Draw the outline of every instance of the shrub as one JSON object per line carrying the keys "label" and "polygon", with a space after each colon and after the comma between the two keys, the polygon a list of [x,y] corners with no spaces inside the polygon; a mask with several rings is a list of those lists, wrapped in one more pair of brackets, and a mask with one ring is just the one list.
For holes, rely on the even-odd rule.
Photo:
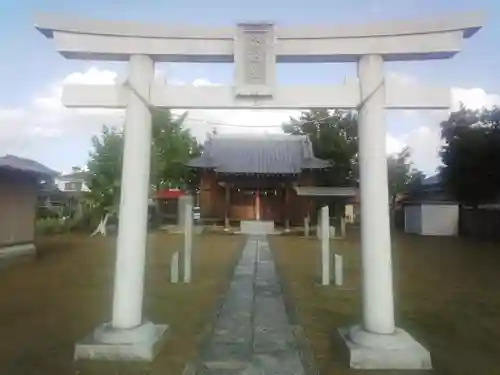
{"label": "shrub", "polygon": [[40,207],[37,207],[36,216],[39,219],[56,218],[60,217],[60,211],[62,210],[58,210],[55,208],[51,208],[42,206],[38,206]]}
{"label": "shrub", "polygon": [[70,231],[70,222],[68,219],[60,218],[44,218],[36,220],[35,229],[37,234],[41,234],[48,235],[64,233]]}

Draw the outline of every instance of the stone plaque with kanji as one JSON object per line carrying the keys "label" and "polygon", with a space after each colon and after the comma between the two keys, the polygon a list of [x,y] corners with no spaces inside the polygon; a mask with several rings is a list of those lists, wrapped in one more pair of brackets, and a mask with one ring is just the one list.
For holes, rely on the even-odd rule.
{"label": "stone plaque with kanji", "polygon": [[267,97],[272,96],[274,85],[276,57],[274,47],[275,42],[274,27],[272,24],[262,23],[247,23],[238,25],[234,48],[234,57],[236,77],[235,88],[235,95],[241,97]]}

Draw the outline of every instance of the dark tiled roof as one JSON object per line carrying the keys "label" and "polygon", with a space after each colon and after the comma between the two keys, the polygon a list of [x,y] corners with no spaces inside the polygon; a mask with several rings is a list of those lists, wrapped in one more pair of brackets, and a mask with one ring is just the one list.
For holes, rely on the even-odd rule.
{"label": "dark tiled roof", "polygon": [[435,175],[424,178],[421,183],[423,185],[421,186],[426,186],[437,185],[441,183],[441,177],[439,174],[435,174]]}
{"label": "dark tiled roof", "polygon": [[7,155],[0,158],[0,169],[8,169],[28,173],[39,175],[46,177],[55,177],[59,173],[35,161],[29,159],[17,157],[12,155]]}
{"label": "dark tiled roof", "polygon": [[329,162],[314,157],[311,144],[306,136],[288,135],[242,136],[223,136],[217,135],[205,142],[202,156],[191,160],[187,165],[198,168],[213,168],[222,173],[248,173],[271,174],[296,174],[305,169],[312,169],[325,168],[329,166]]}

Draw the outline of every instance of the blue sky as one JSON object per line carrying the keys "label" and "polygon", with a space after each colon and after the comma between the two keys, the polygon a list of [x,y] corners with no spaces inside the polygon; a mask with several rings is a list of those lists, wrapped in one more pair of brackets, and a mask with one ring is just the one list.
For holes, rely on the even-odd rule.
{"label": "blue sky", "polygon": [[[41,98],[47,99],[65,77],[76,72],[84,73],[91,68],[120,72],[124,65],[65,60],[55,52],[52,41],[46,39],[33,28],[34,15],[38,12],[50,12],[94,18],[164,23],[219,26],[233,24],[239,21],[272,21],[279,25],[364,23],[369,21],[439,16],[466,11],[482,11],[488,16],[486,27],[471,39],[465,41],[463,51],[452,60],[412,63],[388,63],[387,70],[433,85],[466,89],[480,89],[473,92],[461,91],[462,95],[475,103],[490,99],[495,103],[500,90],[498,68],[500,64],[500,1],[496,0],[328,0],[286,0],[241,2],[237,1],[169,0],[144,1],[108,0],[67,1],[53,0],[4,1],[0,7],[0,41],[2,46],[0,64],[0,155],[7,152],[35,158],[53,168],[64,171],[72,165],[85,163],[90,144],[90,136],[100,128],[94,124],[86,129],[82,118],[75,120],[75,115],[63,117],[63,121],[79,123],[72,132],[72,123],[57,124],[58,119],[55,113],[49,115],[33,109],[33,102]],[[425,150],[425,129],[420,136],[421,140],[413,145],[410,137],[422,127],[428,127],[435,136],[438,122],[434,116],[426,114],[390,113],[387,118],[388,130],[392,137],[413,147],[417,165],[429,172],[437,162],[434,150]],[[320,84],[339,82],[347,76],[355,76],[355,64],[296,65],[278,66],[278,84]],[[169,77],[185,82],[203,79],[211,82],[231,84],[232,76],[231,67],[223,65],[176,64],[163,67]],[[47,136],[43,130],[60,126],[64,131]],[[30,112],[31,116],[20,116],[22,111]],[[35,127],[37,131],[27,131],[28,127]],[[26,129],[25,133],[18,131],[19,127]],[[93,121],[101,120],[94,116]]]}

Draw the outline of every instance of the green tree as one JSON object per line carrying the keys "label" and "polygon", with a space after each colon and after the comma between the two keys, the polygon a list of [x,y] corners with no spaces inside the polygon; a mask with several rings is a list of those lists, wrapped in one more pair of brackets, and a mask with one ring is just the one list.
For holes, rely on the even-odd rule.
{"label": "green tree", "polygon": [[152,119],[153,123],[151,174],[150,182],[154,191],[167,187],[174,187],[185,188],[191,184],[194,177],[190,169],[186,167],[186,163],[192,158],[199,155],[200,151],[200,147],[195,137],[193,137],[188,129],[183,128],[183,124],[187,116],[187,111],[181,116],[174,119],[170,111],[154,111]]}
{"label": "green tree", "polygon": [[424,174],[420,170],[416,169],[410,159],[411,155],[410,147],[405,147],[401,152],[388,156],[387,160],[388,180],[388,184],[389,196],[392,209],[394,210],[396,201],[397,195],[405,192],[414,185],[420,182],[424,178]]}
{"label": "green tree", "polygon": [[86,199],[92,208],[101,216],[114,213],[119,202],[119,195],[121,183],[122,156],[123,150],[123,134],[115,128],[103,126],[101,135],[92,137],[92,147],[87,165],[89,173],[86,181],[89,191],[86,195]]}
{"label": "green tree", "polygon": [[315,110],[305,111],[297,118],[290,118],[289,122],[283,124],[283,129],[285,133],[298,135],[308,135],[313,147],[315,156],[322,159],[330,161],[332,168],[326,173],[321,175],[321,179],[318,183],[329,186],[345,186],[357,184],[358,143],[357,124],[357,115],[355,111],[325,110]]}
{"label": "green tree", "polygon": [[451,113],[448,119],[441,123],[441,134],[444,144],[440,153],[443,165],[440,171],[443,183],[447,189],[458,201],[475,206],[482,203],[487,203],[497,198],[500,191],[500,108],[476,110],[472,110],[461,107],[458,111]]}
{"label": "green tree", "polygon": [[[195,138],[191,135],[190,131],[181,127],[187,115],[186,113],[179,117],[174,119],[169,111],[154,111],[152,118],[151,171],[150,178],[151,190],[155,191],[164,187],[184,187],[189,184],[193,176],[191,172],[185,165],[188,160],[199,153],[199,146]],[[101,135],[92,139],[93,146],[88,163],[89,174],[87,183],[90,191],[87,195],[87,199],[95,210],[102,216],[115,213],[118,208],[121,183],[123,144],[123,133],[116,129],[104,126]]]}

